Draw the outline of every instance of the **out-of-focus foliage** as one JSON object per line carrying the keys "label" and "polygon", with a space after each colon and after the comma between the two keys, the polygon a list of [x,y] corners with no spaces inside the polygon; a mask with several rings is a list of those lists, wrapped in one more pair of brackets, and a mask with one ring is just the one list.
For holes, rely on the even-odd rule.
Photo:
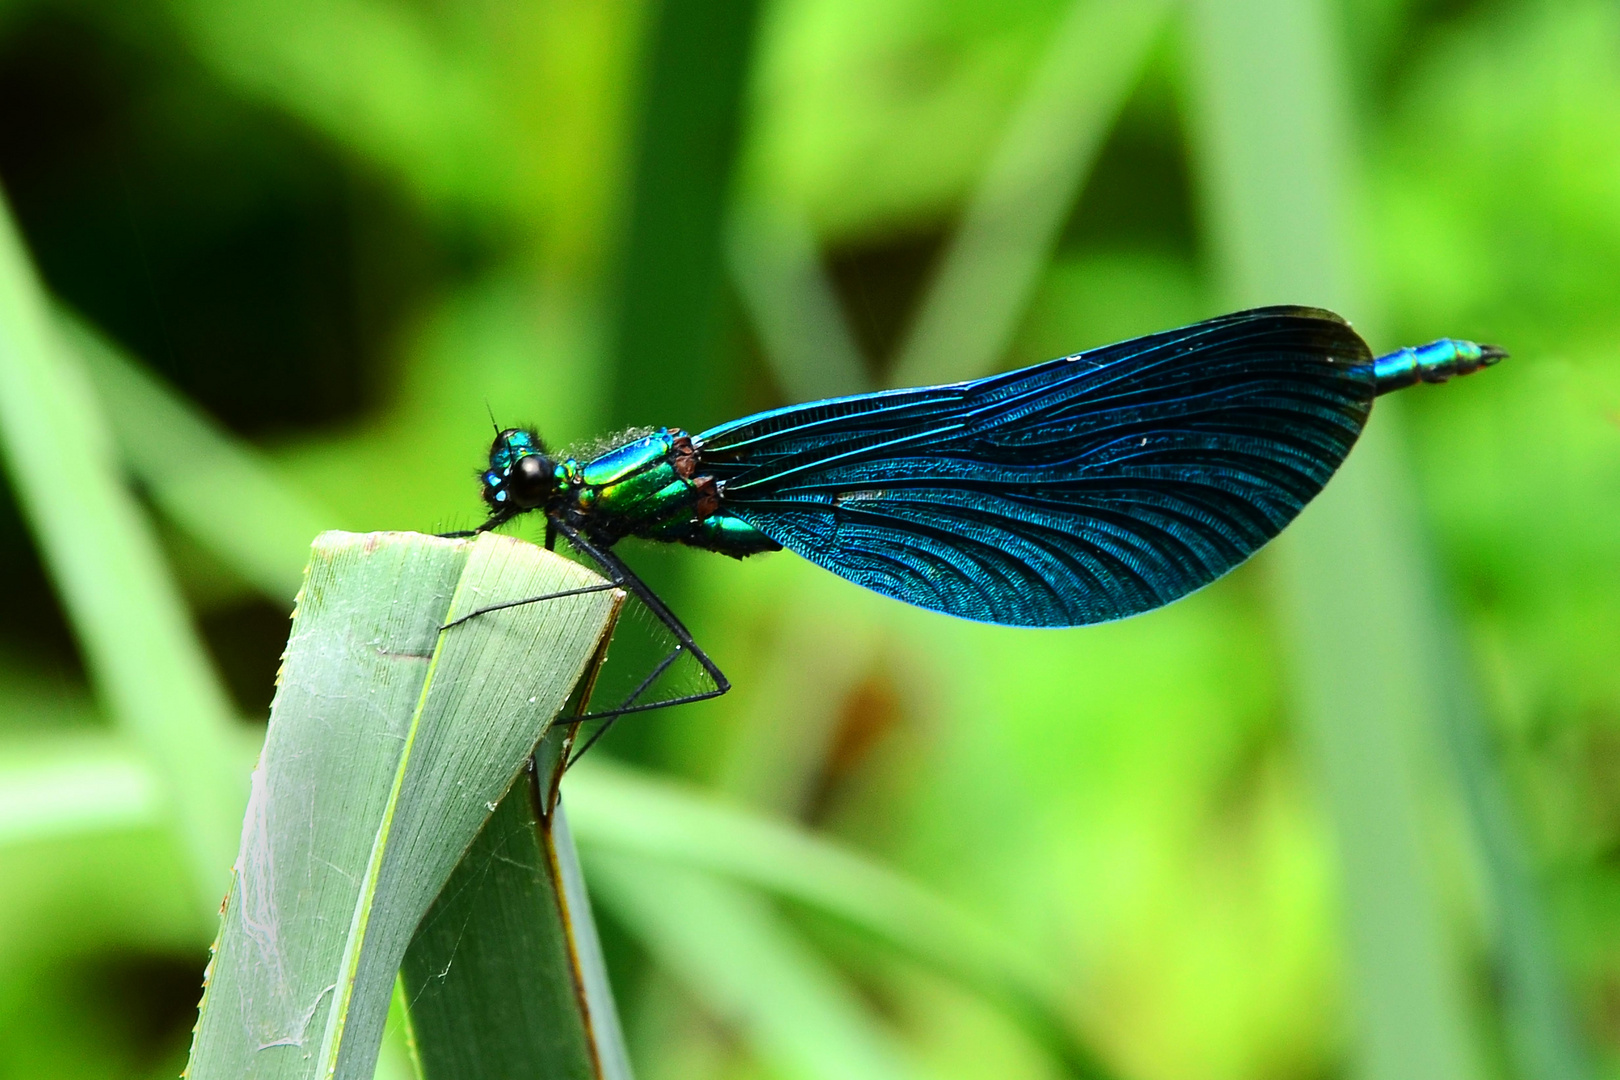
{"label": "out-of-focus foliage", "polygon": [[[228,480],[239,459],[153,474],[155,452],[123,456],[251,745],[271,694],[297,551],[271,551],[292,506],[324,526],[439,530],[477,522],[474,470],[495,418],[537,424],[554,444],[600,435],[624,403],[621,313],[636,188],[659,177],[637,151],[662,27],[688,0],[616,5],[566,0],[178,0],[118,5],[32,0],[0,10],[0,179],[46,286],[91,325],[268,457],[277,500],[245,498]],[[1271,553],[1187,601],[1119,625],[1056,634],[978,627],[898,607],[784,554],[748,560],[626,550],[653,574],[737,686],[721,701],[623,722],[597,751],[666,770],[854,846],[924,882],[1050,965],[1073,1032],[1120,1078],[1309,1078],[1351,1075],[1365,1038],[1349,1005],[1344,875],[1303,730]],[[1411,571],[1456,615],[1464,663],[1432,660],[1462,697],[1479,701],[1534,907],[1596,1076],[1620,1072],[1620,304],[1620,14],[1596,0],[1319,0],[1349,130],[1341,135],[1356,322],[1381,350],[1449,334],[1505,343],[1515,359],[1479,377],[1409,393],[1373,423],[1400,423],[1420,511]],[[761,0],[747,61],[734,166],[710,194],[735,222],[762,206],[809,241],[730,266],[778,266],[836,299],[833,331],[860,349],[868,386],[885,382],[946,249],[1072,6],[1068,2]],[[183,1059],[205,951],[184,847],[148,820],[28,831],[41,777],[94,777],[117,709],[51,584],[15,493],[0,516],[0,1077],[174,1075]],[[994,1001],[796,901],[764,898],[757,881],[601,850],[599,907],[631,1049],[643,1078],[875,1075],[1062,1076],[1052,1049]],[[1019,312],[1004,367],[1215,314],[1226,306],[1214,171],[1197,134],[1216,72],[1199,70],[1201,18],[1170,8]],[[1503,860],[1459,793],[1479,779],[1438,730],[1412,731],[1425,872],[1446,924],[1435,942],[1461,982],[1478,1075],[1563,1080],[1518,1051],[1506,938],[1516,924],[1488,870]],[[771,311],[731,280],[704,367],[723,392],[707,399],[681,389],[692,368],[636,357],[641,399],[723,400],[738,411],[780,403],[815,355],[772,352]],[[139,440],[146,396],[97,377],[114,434]],[[70,441],[35,486],[74,506],[83,467]],[[83,770],[40,771],[54,760],[81,735]],[[622,419],[684,426],[715,418],[657,414]],[[703,91],[701,62],[673,86]],[[241,527],[200,527],[200,507]]]}

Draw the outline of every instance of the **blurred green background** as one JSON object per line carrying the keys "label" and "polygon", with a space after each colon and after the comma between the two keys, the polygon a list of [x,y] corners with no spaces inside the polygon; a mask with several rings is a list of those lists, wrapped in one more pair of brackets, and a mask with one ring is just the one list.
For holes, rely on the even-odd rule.
{"label": "blurred green background", "polygon": [[[167,1076],[182,1068],[208,941],[189,867],[210,841],[104,805],[238,806],[269,703],[304,545],[317,528],[451,530],[480,521],[475,480],[490,424],[536,423],[554,445],[639,423],[691,429],[808,396],[988,373],[1257,303],[1317,303],[1342,311],[1380,352],[1450,334],[1508,345],[1515,359],[1480,377],[1383,401],[1347,470],[1274,548],[1195,597],[1121,624],[1060,633],[985,628],[903,608],[783,554],[749,560],[626,548],[736,683],[724,700],[624,721],[596,753],[673,775],[861,850],[921,881],[1045,964],[1095,1074],[1126,1079],[1620,1077],[1620,9],[1594,0],[322,0],[12,0],[0,7],[0,181],[43,286],[88,326],[59,385],[81,408],[35,428],[11,380],[0,545],[0,1077]],[[756,895],[656,889],[604,856],[599,912],[633,1056],[642,1078],[1076,1076],[1004,1009],[824,918]],[[178,667],[189,705],[120,666],[121,640],[188,642],[208,664]],[[112,731],[147,755],[187,749],[157,770],[179,793],[116,790]],[[112,631],[96,567],[128,558],[147,584]],[[33,288],[20,262],[0,282],[9,319]],[[186,735],[189,708],[225,750]]]}

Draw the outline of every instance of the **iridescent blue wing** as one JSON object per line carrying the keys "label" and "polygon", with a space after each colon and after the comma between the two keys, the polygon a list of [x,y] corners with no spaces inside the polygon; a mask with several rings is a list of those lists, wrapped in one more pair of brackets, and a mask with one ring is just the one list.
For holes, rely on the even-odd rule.
{"label": "iridescent blue wing", "polygon": [[1359,437],[1375,393],[1373,357],[1363,340],[1338,316],[1314,308],[1280,307],[1243,312],[972,382],[839,398],[766,412],[715,428],[697,437],[704,470],[723,481],[721,506],[789,549],[863,586],[910,603],[975,620],[1027,626],[1071,626],[1120,618],[1168,603],[1226,573],[1279,532],[1325,484]]}

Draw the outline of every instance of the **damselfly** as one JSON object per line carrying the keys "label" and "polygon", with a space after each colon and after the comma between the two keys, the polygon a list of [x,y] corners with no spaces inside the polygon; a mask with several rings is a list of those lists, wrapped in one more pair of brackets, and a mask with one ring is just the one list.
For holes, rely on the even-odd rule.
{"label": "damselfly", "polygon": [[[970,382],[856,395],[770,410],[693,435],[674,427],[634,434],[586,460],[551,454],[533,430],[500,430],[481,478],[490,516],[477,533],[536,510],[546,518],[548,548],[560,533],[617,586],[634,593],[673,635],[674,647],[620,705],[579,718],[605,718],[716,696],[730,688],[726,677],[673,613],[612,551],[625,536],[685,544],[740,558],[785,548],[869,589],[914,605],[974,620],[1015,626],[1068,627],[1122,618],[1167,604],[1231,571],[1290,522],[1344,461],[1380,393],[1476,371],[1506,356],[1502,349],[1449,339],[1377,357],[1343,319],[1327,311],[1299,306],[1245,311]],[[708,675],[700,691],[647,701],[648,688],[684,654]]]}

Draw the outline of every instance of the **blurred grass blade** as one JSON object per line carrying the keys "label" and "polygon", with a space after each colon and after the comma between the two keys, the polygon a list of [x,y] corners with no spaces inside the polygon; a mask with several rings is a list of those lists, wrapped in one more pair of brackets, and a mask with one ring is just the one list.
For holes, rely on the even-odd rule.
{"label": "blurred grass blade", "polygon": [[1462,1080],[1479,1075],[1461,983],[1461,961],[1443,922],[1423,826],[1425,783],[1424,736],[1434,731],[1437,687],[1423,660],[1433,640],[1414,605],[1413,532],[1391,490],[1400,477],[1392,429],[1384,427],[1366,435],[1353,463],[1292,528],[1293,538],[1277,551],[1284,631],[1292,642],[1292,657],[1307,740],[1337,834],[1353,996],[1360,1037],[1359,1056],[1371,1080],[1393,1080],[1415,1076]]}
{"label": "blurred grass blade", "polygon": [[1345,91],[1330,36],[1331,15],[1321,0],[1194,0],[1189,38],[1193,45],[1187,66],[1194,85],[1190,109],[1203,198],[1226,290],[1238,304],[1301,303],[1353,310],[1360,294],[1350,277],[1347,216],[1352,158]]}
{"label": "blurred grass blade", "polygon": [[762,196],[744,201],[732,214],[726,241],[731,273],[765,347],[765,353],[789,401],[808,401],[871,390],[867,368],[824,267],[809,225],[796,213]]}
{"label": "blurred grass blade", "polygon": [[[168,823],[159,775],[123,732],[94,728],[88,730],[41,732],[0,740],[0,846],[132,830],[161,829]],[[257,728],[242,724],[233,737],[233,756],[244,774],[251,773],[263,744]],[[203,939],[212,939],[212,928]]]}
{"label": "blurred grass blade", "polygon": [[738,1030],[764,1062],[779,1074],[811,1080],[893,1080],[919,1075],[894,1038],[871,1019],[871,1010],[824,960],[807,946],[762,897],[702,873],[663,862],[605,852],[593,852],[587,863],[599,898],[710,1012]]}
{"label": "blurred grass blade", "polygon": [[423,1080],[413,1035],[410,1029],[403,979],[396,978],[389,1006],[388,1016],[379,1052],[377,1066],[371,1080]]}
{"label": "blurred grass blade", "polygon": [[[1075,1076],[1107,1076],[1096,1056],[1078,1040],[1064,1018],[1059,980],[1008,945],[1007,940],[904,877],[789,824],[766,818],[705,795],[604,762],[587,759],[569,773],[566,788],[577,832],[590,849],[639,856],[732,879],[806,905],[838,919],[997,1002]],[[627,874],[641,863],[622,862]]]}
{"label": "blurred grass blade", "polygon": [[[763,889],[831,916],[1001,1004],[1074,1078],[1111,1075],[1073,1035],[1062,1015],[1059,985],[1051,975],[1007,946],[994,932],[894,872],[797,828],[590,757],[569,773],[567,800],[580,834],[592,852],[622,853],[627,873],[636,873],[643,860],[700,870]],[[551,879],[537,855],[538,831],[521,776],[442,891],[408,951],[404,967],[412,987],[412,1016],[422,1025],[428,1008],[463,1009],[465,1004],[430,1002],[421,994],[424,973],[511,989],[512,980],[530,982],[518,992],[539,996],[556,984],[532,977],[544,967],[535,957],[548,946],[543,933]],[[14,749],[0,759],[0,844],[51,836],[148,827],[157,815],[152,773],[115,740],[98,737],[54,740],[47,746]],[[479,1055],[503,1054],[500,1060],[535,1061],[530,1043],[547,1025],[495,1022],[534,1006],[505,994],[466,1015],[464,1035],[478,1034]],[[607,987],[598,960],[590,961],[594,935],[584,937],[578,964],[587,984]],[[574,910],[590,910],[563,845],[558,842],[557,867],[565,886],[580,889]],[[483,939],[478,925],[494,926],[492,939]],[[595,1012],[614,1018],[606,1004]]]}
{"label": "blurred grass blade", "polygon": [[1136,0],[1130,4],[1106,0],[1076,0],[1060,24],[990,162],[896,362],[889,382],[896,387],[951,382],[988,374],[1004,352],[1092,164],[1136,80],[1171,7],[1170,0]]}
{"label": "blurred grass blade", "polygon": [[646,7],[650,20],[635,146],[628,225],[620,261],[621,281],[613,363],[614,423],[675,423],[696,431],[727,418],[734,410],[733,373],[718,366],[723,356],[724,207],[734,163],[742,100],[753,51],[758,0],[661,0]]}
{"label": "blurred grass blade", "polygon": [[[251,444],[227,431],[187,398],[157,378],[72,313],[58,307],[60,333],[83,360],[95,391],[104,404],[123,464],[163,512],[176,525],[269,598],[289,605],[303,578],[311,539],[332,523],[333,512],[295,493],[272,461]],[[220,513],[220,491],[233,492],[230,514]]]}
{"label": "blurred grass blade", "polygon": [[1475,692],[1471,665],[1465,660],[1458,630],[1436,597],[1428,597],[1443,691],[1442,713],[1447,747],[1456,765],[1460,787],[1479,852],[1494,915],[1495,949],[1510,1047],[1524,1076],[1545,1080],[1586,1080],[1593,1075],[1591,1061],[1576,1019],[1555,942],[1508,793],[1489,737],[1486,715]]}
{"label": "blurred grass blade", "polygon": [[[1437,731],[1440,690],[1425,657],[1435,636],[1416,597],[1432,591],[1420,578],[1419,540],[1409,515],[1394,423],[1399,407],[1386,400],[1342,473],[1277,543],[1280,606],[1297,682],[1298,704],[1339,846],[1360,1074],[1372,1080],[1468,1080],[1479,1074],[1456,955],[1443,926],[1423,834],[1424,738]],[[1331,34],[1335,16],[1321,0],[1197,0],[1192,34],[1195,136],[1205,164],[1206,198],[1230,293],[1241,304],[1293,302],[1352,308],[1345,233],[1351,153],[1344,91]]]}
{"label": "blurred grass blade", "polygon": [[424,1080],[490,1080],[518,1076],[547,1080],[630,1080],[631,1074],[578,861],[561,805],[546,811],[553,798],[548,779],[563,747],[554,729],[536,756],[543,764],[520,775],[459,864],[418,929],[400,971]]}
{"label": "blurred grass blade", "polygon": [[246,794],[230,745],[230,706],[193,631],[147,518],[123,484],[107,423],[70,351],[63,344],[7,208],[0,204],[0,447],[16,496],[76,634],[93,682],[111,717],[127,729],[161,775],[163,792],[190,866],[200,916],[211,916],[226,885],[237,819]]}
{"label": "blurred grass blade", "polygon": [[517,540],[485,534],[470,543],[409,534],[325,534],[317,540],[303,589],[242,834],[242,848],[202,1006],[188,1075],[192,1077],[370,1077],[398,967],[419,921],[593,657],[617,609],[618,593],[597,592],[515,607],[470,620],[441,635],[441,623],[489,604],[600,582],[576,564]]}
{"label": "blurred grass blade", "polygon": [[493,95],[475,54],[462,56],[446,48],[431,19],[414,7],[369,0],[171,0],[167,6],[177,30],[199,60],[231,86],[298,117],[401,178],[428,207],[440,210],[484,210],[516,197],[517,168],[510,138],[503,138]]}
{"label": "blurred grass blade", "polygon": [[[248,445],[226,433],[216,421],[118,351],[101,333],[66,311],[59,321],[65,340],[84,361],[108,417],[124,462],[163,514],[213,553],[228,554],[230,565],[261,592],[290,606],[300,584],[307,545],[316,535],[335,524],[328,512],[298,497]],[[229,512],[221,512],[222,493],[229,493]]]}
{"label": "blurred grass blade", "polygon": [[45,739],[11,740],[0,743],[0,845],[30,843],[87,833],[110,832],[156,827],[164,822],[162,796],[155,774],[133,754],[125,741],[98,733]]}

